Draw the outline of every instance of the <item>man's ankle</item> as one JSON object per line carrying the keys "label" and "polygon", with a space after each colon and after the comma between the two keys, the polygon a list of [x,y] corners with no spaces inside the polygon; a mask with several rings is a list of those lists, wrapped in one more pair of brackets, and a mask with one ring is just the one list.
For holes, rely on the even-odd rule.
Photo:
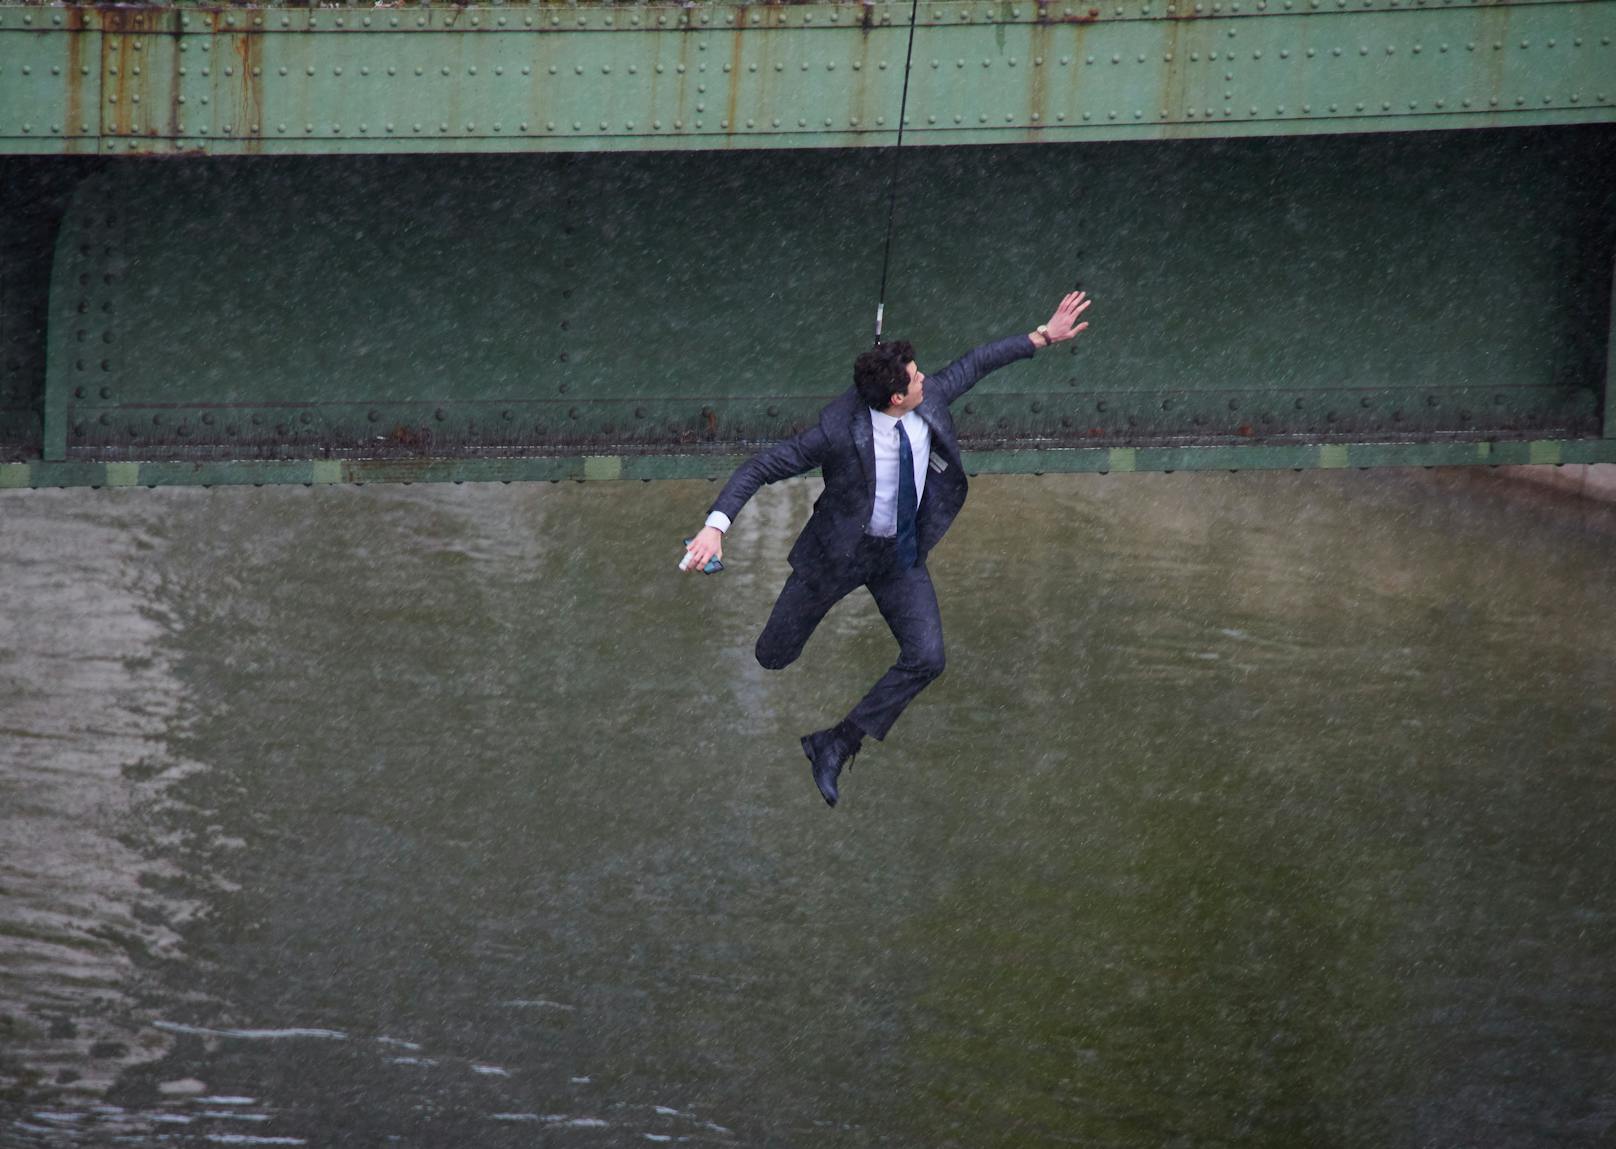
{"label": "man's ankle", "polygon": [[850,719],[844,719],[833,728],[832,733],[839,741],[851,751],[859,750],[865,732]]}

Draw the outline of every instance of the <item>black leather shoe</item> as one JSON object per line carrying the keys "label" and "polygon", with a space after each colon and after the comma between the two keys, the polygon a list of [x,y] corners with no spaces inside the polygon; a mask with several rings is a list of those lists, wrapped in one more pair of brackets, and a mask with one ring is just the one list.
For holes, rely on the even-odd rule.
{"label": "black leather shoe", "polygon": [[838,800],[837,780],[843,768],[848,766],[857,752],[856,748],[851,749],[828,728],[802,737],[801,742],[804,752],[810,762],[813,779],[820,792],[829,806],[834,807]]}

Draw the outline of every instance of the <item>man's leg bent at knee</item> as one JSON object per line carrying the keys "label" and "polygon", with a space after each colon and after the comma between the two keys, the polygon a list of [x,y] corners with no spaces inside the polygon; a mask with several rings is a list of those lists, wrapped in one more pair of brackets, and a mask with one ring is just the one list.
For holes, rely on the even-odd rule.
{"label": "man's leg bent at knee", "polygon": [[848,591],[814,586],[794,571],[788,578],[755,645],[755,656],[760,665],[769,670],[782,669],[792,664],[800,655],[807,641],[829,610]]}

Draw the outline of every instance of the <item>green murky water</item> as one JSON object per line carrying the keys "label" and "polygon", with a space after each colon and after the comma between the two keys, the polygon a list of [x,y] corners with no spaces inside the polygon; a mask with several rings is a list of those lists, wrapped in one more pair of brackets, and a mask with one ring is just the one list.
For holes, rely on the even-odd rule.
{"label": "green murky water", "polygon": [[1616,521],[1609,512],[1467,477],[1290,473],[984,479],[934,562],[950,669],[856,765],[834,812],[813,791],[796,736],[838,718],[892,658],[893,645],[867,596],[843,603],[788,672],[766,673],[750,657],[815,485],[771,487],[737,521],[718,578],[676,576],[677,541],[697,525],[715,488],[703,484],[13,492],[0,507],[0,1144],[1031,1146],[1557,1146],[1608,1144],[1616,1119]]}

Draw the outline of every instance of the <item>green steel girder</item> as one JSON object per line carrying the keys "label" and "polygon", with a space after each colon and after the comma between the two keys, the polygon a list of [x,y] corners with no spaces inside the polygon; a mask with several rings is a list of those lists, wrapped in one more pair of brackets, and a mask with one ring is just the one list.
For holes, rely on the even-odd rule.
{"label": "green steel girder", "polygon": [[[344,8],[45,7],[0,5],[0,152],[43,154],[297,154],[881,147],[895,141],[909,7],[900,3]],[[1072,4],[950,2],[920,5],[905,143],[929,145],[1308,134],[1616,121],[1616,0],[1240,0]]]}
{"label": "green steel girder", "polygon": [[[88,461],[0,463],[0,488],[361,484],[373,482],[504,482],[696,479],[724,479],[744,457],[732,454],[668,454],[664,455],[582,455],[570,457],[164,461]],[[1581,439],[1498,442],[1384,443],[1030,449],[967,451],[964,458],[969,474],[1120,473],[1159,471],[1262,470],[1616,463],[1616,439]]]}

